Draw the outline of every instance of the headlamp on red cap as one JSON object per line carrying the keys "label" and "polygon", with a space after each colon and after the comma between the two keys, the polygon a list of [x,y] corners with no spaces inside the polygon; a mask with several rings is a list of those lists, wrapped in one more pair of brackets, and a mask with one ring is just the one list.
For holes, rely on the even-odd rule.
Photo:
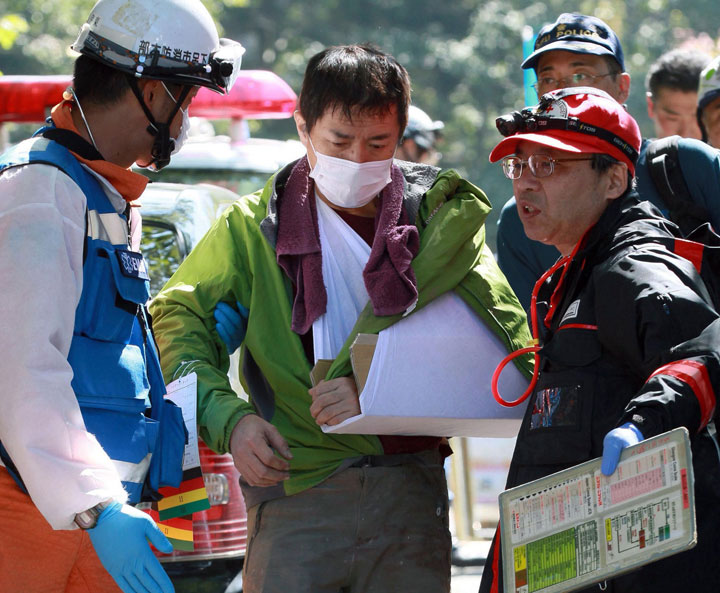
{"label": "headlamp on red cap", "polygon": [[593,153],[606,154],[626,164],[633,176],[641,143],[640,129],[634,119],[609,95],[601,90],[588,87],[575,87],[551,91],[542,96],[538,105],[497,118],[496,125],[500,133],[506,137],[492,151],[489,161],[494,162],[515,152],[518,142],[525,140],[572,153]]}

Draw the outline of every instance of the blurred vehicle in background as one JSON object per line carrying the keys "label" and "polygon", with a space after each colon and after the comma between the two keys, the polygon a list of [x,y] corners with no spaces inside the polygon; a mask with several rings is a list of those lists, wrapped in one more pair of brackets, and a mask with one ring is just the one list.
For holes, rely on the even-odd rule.
{"label": "blurred vehicle in background", "polygon": [[[264,185],[268,176],[285,164],[303,155],[306,151],[298,140],[285,141],[250,137],[248,120],[291,118],[295,108],[296,94],[282,79],[272,72],[261,70],[247,70],[242,72],[228,95],[219,95],[202,87],[190,107],[191,125],[190,138],[165,169],[157,173],[141,170],[153,181],[191,183],[212,182],[232,190],[241,195],[255,191]],[[4,150],[9,143],[7,123],[37,125],[49,117],[51,108],[61,100],[63,91],[73,83],[70,75],[8,75],[0,77],[0,150]],[[213,120],[223,120],[228,130],[228,134],[216,134]]]}
{"label": "blurred vehicle in background", "polygon": [[[189,183],[212,183],[229,189],[240,195],[251,193],[263,187],[270,175],[289,162],[306,154],[303,145],[297,140],[279,140],[250,137],[248,120],[290,118],[295,110],[296,94],[282,79],[272,72],[260,70],[247,70],[242,72],[228,95],[219,95],[201,88],[190,107],[191,124],[187,141],[179,152],[173,156],[170,164],[159,172],[137,169],[154,181]],[[216,134],[212,121],[223,120],[222,124],[227,124],[227,134]]]}
{"label": "blurred vehicle in background", "polygon": [[[211,505],[210,509],[193,513],[193,532],[194,550],[190,552],[176,550],[172,554],[159,556],[179,593],[189,592],[228,593],[241,591],[241,572],[247,541],[246,509],[238,481],[239,475],[229,454],[216,454],[199,439],[200,460],[205,485]],[[217,217],[239,197],[236,193],[224,188],[208,184],[193,185],[168,183],[151,183],[141,198],[143,223],[142,236],[142,250],[147,263],[151,281],[151,295],[157,293]],[[240,397],[244,395],[237,376],[237,353],[230,363],[230,378],[233,388]],[[141,503],[138,508],[149,507],[147,503]]]}
{"label": "blurred vehicle in background", "polygon": [[[8,123],[17,125],[30,124],[36,129],[49,117],[51,108],[62,100],[63,91],[72,84],[72,77],[67,75],[5,75],[0,77],[0,152],[4,152],[11,142]],[[35,129],[20,130],[19,138],[28,137]]]}

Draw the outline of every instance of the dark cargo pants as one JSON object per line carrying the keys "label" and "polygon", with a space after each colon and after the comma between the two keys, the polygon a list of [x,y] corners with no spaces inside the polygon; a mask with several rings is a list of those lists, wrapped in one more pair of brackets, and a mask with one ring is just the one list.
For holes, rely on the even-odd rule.
{"label": "dark cargo pants", "polygon": [[243,583],[245,593],[395,593],[399,591],[418,593],[448,593],[450,589],[450,562],[451,540],[448,525],[448,501],[446,480],[440,455],[435,451],[417,455],[418,461],[391,466],[376,466],[371,458],[342,471],[315,487],[295,495],[262,503],[248,511],[248,544]]}

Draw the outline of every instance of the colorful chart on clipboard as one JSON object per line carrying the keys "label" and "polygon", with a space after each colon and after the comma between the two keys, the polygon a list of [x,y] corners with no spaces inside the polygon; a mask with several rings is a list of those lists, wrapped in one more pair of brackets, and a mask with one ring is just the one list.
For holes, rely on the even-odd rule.
{"label": "colorful chart on clipboard", "polygon": [[171,542],[175,550],[184,551],[194,551],[192,513],[209,509],[210,505],[200,465],[196,419],[197,397],[197,378],[194,372],[167,385],[167,393],[166,397],[181,407],[185,424],[188,432],[188,441],[185,447],[183,459],[183,474],[181,483],[177,488],[163,487],[159,491],[163,498],[145,510],[156,522],[159,528]]}
{"label": "colorful chart on clipboard", "polygon": [[641,442],[624,450],[617,470],[609,477],[601,473],[599,458],[504,492],[499,497],[504,586],[505,593],[558,593],[580,589],[692,547],[697,541],[694,502],[693,472],[688,432],[682,427]]}

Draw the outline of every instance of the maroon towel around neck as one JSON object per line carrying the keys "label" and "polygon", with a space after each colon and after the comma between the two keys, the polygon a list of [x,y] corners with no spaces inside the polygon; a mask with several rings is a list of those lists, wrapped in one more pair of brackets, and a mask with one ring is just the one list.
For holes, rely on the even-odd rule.
{"label": "maroon towel around neck", "polygon": [[[294,283],[296,290],[292,314],[292,330],[302,335],[310,329],[314,321],[326,311],[327,298],[322,275],[322,254],[318,228],[313,181],[309,176],[310,168],[307,158],[301,158],[293,169],[282,193],[278,198],[278,228],[276,250],[278,263]],[[392,315],[406,311],[417,299],[416,279],[410,263],[419,250],[419,237],[417,229],[409,220],[403,206],[404,179],[399,168],[393,165],[390,184],[381,192],[375,219],[376,231],[369,259],[363,273],[364,281],[376,315]]]}

